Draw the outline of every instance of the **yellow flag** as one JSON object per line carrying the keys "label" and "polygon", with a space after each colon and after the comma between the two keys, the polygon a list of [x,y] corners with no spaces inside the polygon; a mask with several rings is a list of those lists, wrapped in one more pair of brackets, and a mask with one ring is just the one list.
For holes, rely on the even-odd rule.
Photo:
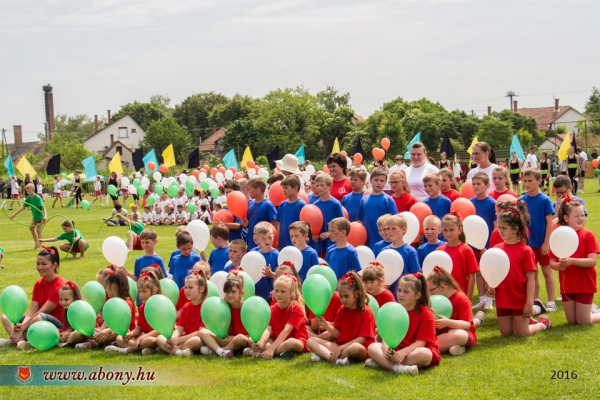
{"label": "yellow flag", "polygon": [[114,172],[118,174],[123,174],[123,169],[121,161],[120,153],[118,152],[117,151],[115,155],[109,164],[108,166],[110,172]]}
{"label": "yellow flag", "polygon": [[241,166],[247,169],[247,162],[251,160],[254,161],[253,158],[251,151],[249,146],[247,146],[244,152],[243,157],[241,162]]}
{"label": "yellow flag", "polygon": [[28,174],[29,174],[32,179],[37,173],[30,163],[29,162],[25,157],[21,157],[19,161],[16,165],[16,167],[23,175]]}
{"label": "yellow flag", "polygon": [[476,143],[478,143],[478,138],[479,137],[475,136],[470,146],[467,151],[470,154],[474,153],[473,152],[473,148]]}
{"label": "yellow flag", "polygon": [[334,153],[338,153],[340,152],[339,141],[338,143],[338,139],[336,136],[334,143],[332,151],[332,155]]}
{"label": "yellow flag", "polygon": [[175,166],[176,164],[174,153],[173,145],[171,143],[163,152],[162,154],[164,166],[165,165],[168,167]]}
{"label": "yellow flag", "polygon": [[568,155],[569,148],[571,147],[571,137],[569,131],[565,136],[565,137],[561,145],[557,154],[559,161],[563,161],[567,159]]}

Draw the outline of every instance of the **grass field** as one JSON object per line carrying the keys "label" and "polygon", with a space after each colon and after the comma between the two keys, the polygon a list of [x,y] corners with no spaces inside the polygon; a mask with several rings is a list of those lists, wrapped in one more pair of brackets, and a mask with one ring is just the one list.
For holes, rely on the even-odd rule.
{"label": "grass field", "polygon": [[[5,365],[109,365],[152,366],[158,375],[169,376],[172,385],[192,385],[185,388],[173,388],[166,386],[136,387],[0,387],[0,399],[18,396],[22,398],[102,398],[175,398],[174,390],[180,391],[185,397],[200,396],[207,398],[388,398],[396,397],[459,398],[596,398],[600,384],[600,367],[596,361],[600,350],[600,326],[578,327],[567,326],[560,301],[559,311],[550,314],[554,326],[549,330],[528,339],[500,337],[494,311],[488,313],[484,326],[478,330],[478,344],[474,349],[459,357],[444,356],[440,366],[420,373],[418,377],[398,376],[388,372],[366,369],[362,364],[345,367],[311,363],[307,354],[289,361],[283,360],[267,361],[242,358],[227,361],[216,357],[200,357],[184,358],[162,355],[148,356],[107,354],[102,351],[83,351],[58,349],[20,352],[13,347],[0,348],[0,364]],[[4,270],[0,270],[0,291],[12,283],[23,287],[30,297],[33,284],[38,277],[35,267],[36,256],[28,229],[0,214],[0,246],[5,249]],[[48,215],[64,214],[73,220],[91,245],[84,261],[67,259],[61,265],[61,275],[82,285],[95,277],[96,272],[107,264],[97,247],[96,235],[101,225],[101,218],[110,214],[111,208],[96,205],[91,211],[48,208]],[[597,180],[588,179],[584,198],[590,215],[586,226],[594,232],[600,232],[600,207]],[[158,227],[157,253],[166,258],[174,248],[174,227]],[[43,231],[45,238],[59,235],[62,216],[50,220]],[[98,247],[109,234],[125,237],[126,228],[102,227],[99,232]],[[577,379],[552,379],[552,371],[576,370]],[[134,260],[142,252],[132,252],[126,266],[132,272]],[[15,219],[28,224],[30,214],[24,211]],[[8,337],[3,330],[0,337]]]}

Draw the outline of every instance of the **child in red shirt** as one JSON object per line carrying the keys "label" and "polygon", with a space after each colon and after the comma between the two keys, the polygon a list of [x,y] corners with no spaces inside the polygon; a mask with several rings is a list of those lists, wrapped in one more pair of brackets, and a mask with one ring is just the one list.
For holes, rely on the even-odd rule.
{"label": "child in red shirt", "polygon": [[418,375],[418,368],[426,368],[438,365],[441,359],[438,347],[438,341],[435,331],[435,316],[429,307],[430,301],[427,283],[425,278],[420,272],[403,276],[400,280],[398,290],[398,301],[407,310],[409,318],[408,330],[402,342],[394,349],[389,348],[386,343],[374,343],[369,346],[368,353],[371,358],[364,363],[366,367],[381,367],[394,372],[403,374]]}
{"label": "child in red shirt", "polygon": [[[190,273],[191,274],[198,271],[208,284],[210,277],[210,265],[205,261],[200,261],[195,263]],[[175,306],[176,312],[176,318],[179,318],[182,309],[185,304],[189,302],[189,301],[185,295],[185,287],[182,287],[179,292],[178,300]],[[157,273],[163,273],[159,267]]]}
{"label": "child in red shirt", "polygon": [[453,202],[458,198],[462,197],[461,193],[456,190],[457,187],[455,179],[454,174],[450,169],[444,168],[439,171],[441,179],[441,193],[448,198]]}
{"label": "child in red shirt", "polygon": [[330,333],[331,337],[335,338],[335,342],[314,337],[308,339],[307,344],[308,348],[315,353],[311,358],[312,363],[324,360],[341,366],[349,365],[351,361],[363,362],[367,357],[367,350],[369,345],[374,342],[375,330],[375,322],[373,314],[368,305],[368,298],[362,281],[356,272],[350,271],[339,280],[338,288],[342,305],[332,325],[322,317],[317,318],[318,326]]}
{"label": "child in red shirt", "polygon": [[392,198],[396,204],[398,212],[399,213],[406,211],[410,211],[410,209],[413,205],[417,203],[416,198],[410,193],[410,189],[407,182],[406,178],[403,172],[399,171],[395,171],[390,174],[389,178],[389,182],[392,190],[393,191]]}
{"label": "child in red shirt", "polygon": [[392,293],[385,284],[385,275],[383,266],[378,262],[375,261],[370,263],[363,271],[362,277],[367,293],[374,297],[380,307],[389,302],[394,302],[396,301]]}
{"label": "child in red shirt", "polygon": [[600,316],[593,302],[594,295],[597,291],[597,281],[596,264],[600,250],[594,233],[583,227],[585,220],[585,211],[583,205],[577,201],[565,196],[558,209],[558,223],[562,226],[568,226],[576,231],[579,241],[578,248],[571,257],[564,259],[558,259],[550,250],[550,265],[552,269],[559,271],[559,281],[565,315],[568,323],[584,325],[600,322]]}
{"label": "child in red shirt", "polygon": [[492,180],[494,184],[496,189],[488,195],[496,200],[501,196],[505,194],[509,194],[517,198],[519,197],[515,192],[510,189],[509,185],[510,179],[510,175],[508,170],[504,167],[495,167],[492,173]]}
{"label": "child in red shirt", "polygon": [[59,291],[59,297],[60,303],[64,310],[64,318],[65,322],[63,325],[63,329],[59,329],[60,335],[60,342],[57,347],[73,346],[81,341],[85,340],[85,336],[82,335],[74,330],[71,326],[68,320],[68,308],[73,302],[82,299],[81,293],[76,284],[72,281],[68,281]]}

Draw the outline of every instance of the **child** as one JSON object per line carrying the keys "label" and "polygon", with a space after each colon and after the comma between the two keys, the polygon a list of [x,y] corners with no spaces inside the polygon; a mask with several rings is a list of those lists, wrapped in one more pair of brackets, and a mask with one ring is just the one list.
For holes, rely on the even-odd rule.
{"label": "child", "polygon": [[357,216],[357,220],[365,226],[367,231],[369,247],[373,248],[374,245],[382,239],[377,230],[377,226],[376,222],[380,216],[387,214],[394,215],[398,213],[396,204],[389,195],[385,194],[383,190],[387,180],[387,175],[385,169],[381,168],[374,168],[371,172],[370,181],[372,188],[372,192],[361,200]]}
{"label": "child", "polygon": [[208,208],[205,204],[201,204],[197,219],[201,220],[203,222],[208,225],[210,225],[212,221],[212,217],[210,211],[209,213]]}
{"label": "child", "polygon": [[467,296],[470,300],[472,298],[475,281],[475,274],[479,271],[479,267],[473,251],[470,247],[465,244],[465,237],[461,219],[456,214],[448,214],[442,220],[443,234],[447,243],[439,247],[437,251],[444,251],[451,257],[453,264],[451,275],[455,280],[460,288]]}
{"label": "child", "polygon": [[380,367],[401,374],[418,375],[418,368],[426,368],[438,365],[441,360],[435,328],[435,317],[431,309],[427,283],[424,276],[420,273],[403,276],[400,281],[398,293],[398,301],[407,310],[409,318],[408,331],[401,343],[394,349],[389,348],[385,343],[374,343],[370,345],[368,351],[370,358],[365,362],[365,366],[375,368]]}
{"label": "child", "polygon": [[266,182],[261,178],[257,177],[252,179],[248,183],[248,194],[250,198],[248,206],[247,218],[241,221],[241,225],[248,228],[247,243],[249,249],[254,249],[256,246],[254,239],[255,226],[261,222],[268,222],[272,224],[276,223],[277,214],[277,210],[271,201],[265,198]]}
{"label": "child", "polygon": [[567,196],[565,196],[558,209],[558,223],[562,226],[567,226],[575,230],[579,240],[577,251],[571,257],[564,259],[559,259],[550,251],[550,265],[552,269],[559,271],[560,287],[565,315],[568,323],[583,325],[600,322],[600,314],[593,303],[593,297],[597,290],[597,284],[596,265],[600,248],[593,232],[583,227],[585,220],[583,205]]}
{"label": "child", "polygon": [[276,222],[275,227],[279,235],[279,248],[283,248],[292,245],[289,232],[289,226],[293,223],[300,220],[300,211],[306,204],[306,202],[298,197],[301,183],[297,175],[290,175],[281,180],[281,186],[286,199],[286,201],[281,202],[277,211]]}
{"label": "child", "polygon": [[496,189],[488,195],[496,200],[501,196],[505,194],[509,194],[517,198],[518,196],[515,192],[510,189],[510,178],[509,171],[504,167],[495,167],[492,173],[492,179]]}
{"label": "child", "polygon": [[223,288],[225,295],[225,299],[230,308],[231,314],[231,320],[228,334],[224,339],[219,338],[209,330],[205,328],[200,330],[200,336],[205,345],[201,347],[201,354],[206,355],[210,355],[216,353],[218,356],[230,359],[234,357],[235,350],[249,347],[252,343],[247,331],[242,322],[241,317],[241,308],[243,304],[242,297],[244,293],[243,288],[243,276],[230,275],[225,282]]}
{"label": "child", "polygon": [[464,353],[466,349],[470,349],[476,345],[477,341],[475,330],[478,326],[482,324],[485,318],[485,312],[479,311],[473,319],[471,308],[471,301],[460,289],[457,283],[445,269],[436,265],[427,278],[428,288],[431,295],[441,295],[449,299],[452,306],[452,313],[449,319],[439,314],[436,318],[436,334],[438,338],[440,353],[449,353],[456,356]]}
{"label": "child", "polygon": [[13,208],[14,201],[16,200],[19,207],[21,207],[21,203],[19,199],[20,198],[19,193],[20,188],[16,175],[14,175],[11,179],[10,187],[11,189],[11,198],[12,200],[9,206],[9,210],[12,210]]}
{"label": "child", "polygon": [[308,194],[309,202],[309,204],[314,204],[320,197],[321,196],[316,193],[315,183],[317,176],[323,172],[320,171],[315,173],[310,176],[310,183],[311,193]]}
{"label": "child", "polygon": [[319,198],[314,204],[321,210],[323,217],[323,223],[321,233],[317,236],[312,236],[316,246],[315,250],[321,257],[325,254],[333,242],[330,238],[330,233],[328,230],[329,222],[336,218],[344,216],[341,204],[338,200],[332,197],[330,193],[332,187],[333,181],[332,177],[327,174],[320,174],[316,177],[314,187],[316,192],[319,196]]}
{"label": "child", "polygon": [[417,248],[417,253],[419,264],[422,268],[425,259],[428,255],[447,242],[439,240],[439,236],[442,232],[441,220],[435,215],[430,215],[424,219],[423,224],[424,237],[428,241]]}
{"label": "child", "polygon": [[[80,334],[74,331],[68,320],[68,308],[74,301],[81,300],[82,298],[80,291],[76,284],[72,281],[67,281],[65,285],[59,290],[59,301],[64,310],[64,321],[63,328],[59,329],[60,337],[60,341],[57,347],[62,347],[71,346],[82,341],[84,337]],[[72,335],[74,340],[70,340]]]}
{"label": "child", "polygon": [[93,185],[95,194],[95,199],[91,202],[92,206],[94,204],[96,200],[100,200],[101,205],[102,204],[102,200],[101,198],[102,194],[101,190],[102,186],[102,184],[100,176],[96,176],[96,178]]}
{"label": "child", "polygon": [[308,336],[305,322],[304,303],[299,289],[297,280],[289,275],[282,275],[275,281],[274,288],[275,299],[277,303],[271,306],[271,318],[268,326],[258,343],[253,343],[251,348],[244,351],[244,355],[257,357],[260,356],[265,359],[271,359],[275,356],[286,359],[291,358],[297,353],[301,353],[307,350],[306,343]]}
{"label": "child", "polygon": [[246,254],[247,250],[247,245],[245,241],[241,239],[236,239],[229,243],[229,262],[225,264],[224,270],[227,272],[234,268],[240,267],[242,258]]}
{"label": "child", "polygon": [[119,335],[116,339],[116,345],[110,345],[105,348],[105,352],[117,352],[124,354],[140,351],[142,355],[149,355],[155,353],[156,345],[156,339],[159,333],[150,326],[147,321],[145,315],[145,305],[150,297],[157,294],[161,294],[161,289],[158,276],[152,271],[142,273],[137,283],[138,289],[138,295],[141,301],[138,310],[138,320],[136,328],[131,330],[124,336]]}
{"label": "child", "polygon": [[142,215],[141,214],[138,210],[138,206],[136,204],[132,204],[131,207],[131,213],[128,215],[126,216],[130,219],[133,220],[134,215],[136,215],[138,216],[138,220],[140,220],[142,219]]}
{"label": "child", "polygon": [[[519,200],[524,200],[527,206],[530,217],[529,236],[529,245],[535,253],[536,262],[540,264],[545,281],[548,300],[546,306],[547,312],[552,312],[556,311],[555,294],[555,285],[554,276],[550,267],[548,254],[549,250],[549,240],[552,230],[552,223],[554,211],[551,199],[545,194],[540,192],[539,188],[541,181],[541,174],[539,170],[528,168],[523,175],[523,185],[527,193],[519,198]],[[534,298],[539,298],[539,279],[537,273],[535,275],[535,287]]]}
{"label": "child", "polygon": [[[195,264],[190,273],[190,275],[200,275],[207,283],[210,277],[210,265],[204,261],[200,261]],[[179,318],[182,309],[185,304],[191,301],[185,296],[185,286],[179,290],[178,302],[175,304],[176,314],[176,318]]]}
{"label": "child", "polygon": [[496,289],[490,288],[488,293],[496,296],[496,304],[499,329],[503,336],[514,335],[526,337],[551,327],[551,323],[547,316],[539,316],[539,322],[529,321],[533,313],[536,265],[534,253],[530,247],[526,245],[527,241],[526,227],[520,212],[516,207],[509,205],[507,211],[498,217],[498,230],[504,242],[494,247],[501,249],[508,255],[510,262],[510,268],[507,276]]}
{"label": "child", "polygon": [[541,152],[540,156],[540,160],[539,165],[540,163],[541,182],[540,187],[543,193],[545,193],[548,191],[550,175],[550,164],[548,160],[548,156],[547,152]]}
{"label": "child", "polygon": [[369,345],[374,342],[375,330],[375,322],[373,314],[367,304],[368,298],[363,284],[359,275],[355,272],[351,271],[339,280],[338,287],[342,306],[338,312],[333,325],[321,317],[317,318],[317,325],[331,334],[331,338],[336,338],[335,342],[314,337],[308,338],[307,347],[315,353],[311,356],[311,361],[315,362],[326,360],[339,366],[349,365],[351,361],[363,362],[366,358]]}
{"label": "child", "polygon": [[[229,230],[229,241],[231,242],[237,239],[242,239],[242,232],[241,219],[234,216],[234,221],[230,223],[225,223],[224,221],[214,220],[215,224],[216,222],[223,223]],[[224,183],[224,189],[227,196],[234,191],[240,191],[240,185],[237,181],[233,180],[229,180]]]}
{"label": "child", "polygon": [[161,222],[162,225],[171,225],[175,224],[176,220],[176,217],[173,211],[174,209],[172,205],[168,204],[164,207],[165,210],[164,215]]}
{"label": "child", "polygon": [[456,153],[454,157],[454,162],[452,168],[452,169],[454,176],[455,182],[457,183],[457,187],[456,188],[458,189],[462,180],[461,175],[462,171],[462,167],[460,163],[460,158]]}
{"label": "child", "polygon": [[396,300],[394,296],[390,290],[388,290],[385,284],[385,275],[383,266],[379,262],[375,261],[370,263],[363,271],[362,277],[367,293],[374,297],[380,307],[389,302],[395,302]]}
{"label": "child", "polygon": [[142,218],[142,224],[146,226],[154,224],[153,223],[153,219],[152,208],[150,205],[146,205],[145,207],[144,205],[144,212]]}
{"label": "child", "polygon": [[125,217],[122,218],[130,225],[130,229],[127,232],[127,246],[129,251],[134,250],[143,250],[141,243],[141,238],[140,236],[144,229],[143,224],[139,222],[140,217],[138,217],[138,212],[132,214],[132,219]]}
{"label": "child", "polygon": [[[403,259],[404,267],[401,276],[411,273],[420,272],[421,268],[418,262],[417,251],[409,244],[404,242],[404,236],[407,230],[407,224],[405,219],[400,215],[394,215],[389,218],[387,222],[388,232],[388,237],[391,242],[390,246],[383,249],[391,249],[397,251]],[[397,281],[390,286],[390,291],[393,293],[397,293]]]}
{"label": "child", "polygon": [[193,252],[193,240],[191,234],[186,231],[182,231],[176,235],[176,244],[179,251],[178,253],[172,254],[168,264],[169,272],[173,277],[173,279],[177,284],[179,288],[182,288],[187,277],[195,263],[201,261],[201,257],[195,252]]}
{"label": "child", "polygon": [[140,246],[144,251],[144,255],[136,258],[134,265],[134,274],[129,274],[125,268],[122,268],[128,276],[137,281],[141,274],[143,269],[147,267],[157,265],[160,269],[163,276],[167,275],[163,259],[156,253],[155,248],[157,241],[157,234],[155,230],[150,228],[147,228],[142,231],[140,235]]}
{"label": "child", "polygon": [[566,175],[559,175],[554,179],[553,184],[554,191],[558,200],[552,204],[556,210],[557,204],[560,200],[562,200],[565,196],[569,196],[571,200],[576,201],[582,204],[583,208],[584,214],[587,217],[588,214],[586,208],[585,203],[583,199],[572,194],[572,187],[570,178]]}
{"label": "child", "polygon": [[53,187],[53,191],[55,199],[52,205],[52,208],[54,208],[57,201],[58,199],[60,202],[61,208],[65,208],[64,207],[62,200],[62,193],[60,181],[60,178],[57,174],[54,178]]}
{"label": "child", "polygon": [[199,335],[199,330],[204,327],[201,316],[201,311],[202,305],[207,296],[207,284],[205,279],[199,274],[194,273],[185,278],[185,295],[189,302],[184,305],[178,318],[176,324],[176,328],[171,338],[167,340],[163,335],[159,335],[156,341],[159,348],[166,353],[186,357],[190,357],[194,350],[200,350],[203,344],[202,340]]}
{"label": "child", "polygon": [[382,239],[382,240],[378,242],[374,245],[372,249],[376,258],[379,254],[384,248],[388,247],[391,243],[388,236],[388,228],[387,224],[389,219],[392,216],[389,214],[385,214],[378,218],[377,223],[378,232]]}
{"label": "child", "polygon": [[393,193],[391,197],[394,201],[396,205],[398,213],[409,211],[412,206],[417,203],[416,198],[410,193],[410,189],[405,175],[402,171],[395,171],[390,174],[389,181]]}
{"label": "child", "polygon": [[[109,218],[104,218],[102,219],[106,221],[107,226],[125,226],[126,224],[125,220],[122,218],[127,218],[127,211],[123,208],[121,204],[117,203],[116,203],[113,210],[112,211],[112,216],[109,220]],[[111,219],[116,216],[116,219]]]}
{"label": "child", "polygon": [[350,184],[353,193],[349,193],[344,196],[341,203],[348,213],[350,222],[353,222],[357,220],[357,216],[360,203],[364,195],[365,189],[365,184],[367,177],[367,171],[361,168],[362,169],[353,169],[349,172]]}
{"label": "child", "polygon": [[339,217],[334,219],[329,222],[329,229],[330,237],[334,245],[328,248],[325,260],[335,273],[338,280],[351,270],[358,271],[362,269],[358,258],[358,254],[355,248],[347,242],[346,238],[351,230],[351,224],[347,219]]}
{"label": "child", "polygon": [[22,205],[19,203],[20,207],[9,217],[12,219],[27,207],[31,207],[32,219],[31,224],[29,228],[34,241],[34,250],[36,250],[40,247],[39,240],[42,235],[42,227],[47,218],[45,205],[41,197],[35,194],[35,188],[33,183],[25,185],[25,188],[27,195]]}
{"label": "child", "polygon": [[[217,272],[225,270],[225,266],[229,260],[229,253],[230,249],[229,238],[229,231],[223,224],[215,224],[210,230],[210,240],[214,247],[210,254],[208,261],[211,267],[211,276]],[[204,252],[201,252],[201,256],[204,261],[206,261],[206,256]]]}
{"label": "child", "polygon": [[42,181],[40,180],[38,180],[38,183],[36,187],[36,192],[43,200],[44,198],[44,185]]}
{"label": "child", "polygon": [[73,258],[76,258],[78,252],[81,254],[81,259],[84,259],[85,251],[89,248],[89,244],[85,240],[80,231],[74,228],[74,223],[66,219],[61,225],[63,232],[57,237],[45,239],[39,239],[39,242],[54,242],[60,240],[67,240],[68,243],[60,244],[60,250],[72,254]]}
{"label": "child", "polygon": [[310,228],[309,224],[303,221],[296,221],[289,226],[289,233],[292,244],[299,250],[301,251],[303,259],[303,263],[298,272],[301,282],[305,281],[308,270],[313,266],[319,264],[318,255],[316,251],[312,247],[308,246]]}
{"label": "child", "polygon": [[263,269],[263,277],[255,284],[255,295],[262,297],[268,302],[270,299],[270,294],[273,289],[273,280],[278,263],[278,259],[279,251],[272,247],[273,239],[273,228],[271,224],[267,222],[261,222],[254,226],[254,235],[253,242],[257,242],[257,246],[250,251],[259,251],[265,259],[265,266]]}
{"label": "child", "polygon": [[438,216],[440,219],[450,212],[452,202],[448,197],[441,195],[441,179],[439,173],[430,173],[423,178],[424,189],[428,196],[423,202],[431,208],[432,214]]}
{"label": "child", "polygon": [[455,179],[454,174],[449,168],[444,168],[439,171],[439,173],[441,180],[441,193],[446,197],[452,202],[457,199],[463,196],[455,189],[457,188]]}

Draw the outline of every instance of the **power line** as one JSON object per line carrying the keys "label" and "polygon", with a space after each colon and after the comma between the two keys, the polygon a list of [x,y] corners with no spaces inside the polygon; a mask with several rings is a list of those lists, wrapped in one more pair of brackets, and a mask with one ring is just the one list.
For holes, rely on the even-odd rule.
{"label": "power line", "polygon": [[[589,90],[584,90],[568,91],[560,92],[538,93],[528,94],[522,95],[518,95],[519,97],[530,96],[548,95],[561,94],[580,93],[589,92],[593,92],[593,89],[587,89]],[[493,99],[481,100],[466,103],[456,104],[450,105],[446,107],[450,107],[449,108],[462,106],[467,105],[493,101],[501,100],[504,98],[491,98]],[[511,108],[512,106],[512,98],[511,100]]]}

